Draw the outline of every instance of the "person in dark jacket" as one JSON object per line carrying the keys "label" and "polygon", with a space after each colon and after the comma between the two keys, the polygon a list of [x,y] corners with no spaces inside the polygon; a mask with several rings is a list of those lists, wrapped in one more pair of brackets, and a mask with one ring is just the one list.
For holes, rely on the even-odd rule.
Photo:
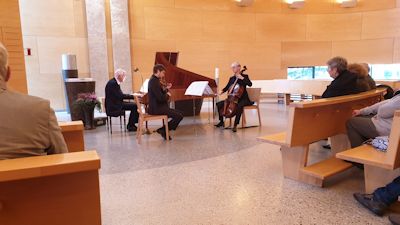
{"label": "person in dark jacket", "polygon": [[347,60],[342,57],[334,57],[327,62],[329,75],[334,79],[324,92],[322,95],[322,98],[327,98],[346,95],[355,94],[361,92],[357,87],[357,75],[347,70]]}
{"label": "person in dark jacket", "polygon": [[369,76],[367,67],[363,64],[355,63],[353,63],[348,65],[348,70],[358,76],[357,81],[357,89],[361,92],[368,91],[376,88],[376,85],[373,79]]}
{"label": "person in dark jacket", "polygon": [[[164,78],[166,70],[164,66],[160,64],[158,64],[153,67],[153,74],[149,80],[148,89],[148,96],[149,102],[148,113],[152,115],[166,115],[170,118],[172,118],[168,123],[168,129],[171,130],[176,130],[176,129],[183,118],[182,114],[176,110],[170,108],[168,102],[169,97],[171,96],[168,91],[173,85],[169,83],[166,88],[163,88],[160,83],[160,78]],[[166,138],[165,127],[163,126],[157,130],[157,134],[158,132],[165,140]],[[170,141],[172,139],[169,137]]]}
{"label": "person in dark jacket", "polygon": [[[233,133],[237,131],[237,125],[239,124],[241,116],[242,115],[244,106],[246,106],[254,104],[254,102],[251,102],[248,95],[246,88],[246,86],[252,87],[252,83],[248,75],[244,74],[241,74],[241,66],[238,62],[234,62],[231,66],[232,70],[234,74],[230,78],[227,84],[223,89],[220,94],[222,94],[226,92],[230,93],[232,87],[236,80],[237,80],[237,85],[242,86],[244,87],[244,91],[238,102],[238,106],[236,115],[235,116],[235,120],[234,125],[232,129]],[[216,103],[218,109],[219,117],[220,122],[214,126],[218,127],[223,127],[224,125],[223,115],[221,115],[221,110],[224,106],[224,101],[219,101],[221,102]]]}
{"label": "person in dark jacket", "polygon": [[126,75],[126,71],[121,69],[117,69],[114,74],[114,78],[110,79],[106,85],[105,90],[105,106],[107,115],[119,115],[125,111],[130,111],[129,121],[127,127],[127,131],[135,131],[138,129],[135,125],[138,121],[139,116],[137,111],[137,107],[135,103],[131,102],[124,102],[123,99],[134,99],[133,95],[125,94],[122,91],[120,85],[125,79]]}
{"label": "person in dark jacket", "polygon": [[367,74],[367,79],[370,89],[376,89],[376,83],[370,74],[370,67],[368,63],[361,63],[361,65],[362,65],[367,69],[368,75]]}

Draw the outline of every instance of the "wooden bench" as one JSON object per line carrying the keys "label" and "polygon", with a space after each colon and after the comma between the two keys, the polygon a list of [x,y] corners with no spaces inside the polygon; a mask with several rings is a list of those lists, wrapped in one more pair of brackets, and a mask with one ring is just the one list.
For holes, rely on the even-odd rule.
{"label": "wooden bench", "polygon": [[283,173],[286,178],[288,178],[322,187],[324,180],[351,167],[352,163],[348,163],[334,157],[334,155],[330,158],[316,163],[312,165],[308,165],[308,161],[309,145],[313,143],[324,139],[330,137],[331,141],[332,152],[335,153],[345,150],[349,148],[349,142],[347,138],[345,125],[346,121],[350,118],[354,109],[359,109],[363,107],[371,105],[381,100],[384,90],[380,89],[359,94],[294,103],[289,104],[289,119],[286,132],[259,137],[258,140],[276,145],[281,146]]}
{"label": "wooden bench", "polygon": [[[295,94],[306,95],[311,95],[315,99],[322,95],[326,88],[331,82],[331,80],[323,80],[319,79],[309,80],[296,80],[278,79],[273,80],[252,80],[253,86],[251,87],[257,87],[262,89],[261,92],[263,95],[268,94],[276,94],[280,93],[284,94],[284,100],[286,105],[290,105],[290,96]],[[394,89],[400,88],[400,80],[375,80],[377,84],[385,84],[390,86]]]}
{"label": "wooden bench", "polygon": [[9,225],[41,225],[45,224],[58,225],[86,224],[95,225],[100,225],[101,221],[99,179],[98,171],[100,167],[100,159],[95,151],[84,151],[71,153],[50,155],[4,160],[0,161],[0,224]]}
{"label": "wooden bench", "polygon": [[70,122],[58,122],[69,151],[70,152],[84,151],[85,150],[84,139],[84,127],[82,121],[72,121]]}
{"label": "wooden bench", "polygon": [[376,188],[384,186],[400,175],[400,110],[395,112],[395,115],[393,119],[393,123],[391,128],[391,132],[389,138],[389,144],[387,152],[382,152],[377,150],[373,147],[369,145],[364,145],[338,153],[337,152],[336,157],[342,159],[353,162],[364,164],[365,184],[365,191],[369,193],[373,192]]}

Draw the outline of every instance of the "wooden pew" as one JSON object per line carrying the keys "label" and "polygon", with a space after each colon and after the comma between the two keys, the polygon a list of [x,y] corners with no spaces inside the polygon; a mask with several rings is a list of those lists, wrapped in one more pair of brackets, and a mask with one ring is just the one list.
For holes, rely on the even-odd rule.
{"label": "wooden pew", "polygon": [[393,119],[393,123],[391,128],[391,132],[389,138],[389,144],[387,152],[382,152],[377,150],[373,147],[369,145],[364,145],[338,153],[337,152],[336,157],[345,160],[359,163],[364,164],[365,185],[365,189],[366,193],[372,193],[376,188],[384,186],[400,175],[400,110],[395,112],[395,115]]}
{"label": "wooden pew", "polygon": [[70,152],[84,151],[85,150],[84,139],[84,127],[82,121],[72,121],[70,122],[58,122],[69,151]]}
{"label": "wooden pew", "polygon": [[[253,80],[253,87],[262,89],[261,94],[276,94],[280,93],[284,94],[285,98],[285,104],[288,105],[290,104],[290,95],[294,94],[309,95],[313,96],[313,98],[317,98],[322,95],[326,88],[331,82],[331,80],[296,80],[278,79],[273,80]],[[394,89],[400,88],[400,80],[375,80],[377,84],[385,84],[390,86]]]}
{"label": "wooden pew", "polygon": [[98,171],[100,167],[100,159],[95,151],[80,152],[31,157],[5,160],[0,161],[0,224],[9,225],[41,225],[45,224],[58,225],[101,225],[99,181]]}
{"label": "wooden pew", "polygon": [[334,155],[330,158],[308,166],[308,159],[309,145],[320,140],[330,137],[331,139],[332,152],[336,153],[349,148],[349,144],[346,133],[345,123],[351,117],[353,109],[359,109],[363,107],[371,105],[379,101],[382,97],[384,90],[380,89],[357,94],[326,99],[321,99],[289,104],[289,120],[286,132],[260,137],[257,140],[281,146],[283,173],[285,177],[302,182],[316,185],[322,187],[324,180],[351,167],[352,163],[348,163],[334,157]]}

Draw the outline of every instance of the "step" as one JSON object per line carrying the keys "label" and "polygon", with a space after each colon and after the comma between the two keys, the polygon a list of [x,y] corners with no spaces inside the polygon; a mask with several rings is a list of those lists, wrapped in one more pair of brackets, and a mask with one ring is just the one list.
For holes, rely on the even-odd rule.
{"label": "step", "polygon": [[324,160],[309,166],[302,168],[302,172],[309,175],[323,180],[329,177],[339,173],[348,169],[352,167],[352,164],[344,161],[343,160],[332,157],[331,158]]}

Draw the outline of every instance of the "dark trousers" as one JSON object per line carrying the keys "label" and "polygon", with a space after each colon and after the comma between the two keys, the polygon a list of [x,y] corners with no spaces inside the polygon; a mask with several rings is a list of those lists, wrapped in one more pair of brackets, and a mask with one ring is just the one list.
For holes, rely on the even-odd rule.
{"label": "dark trousers", "polygon": [[[182,113],[174,109],[168,108],[169,109],[160,110],[162,111],[155,113],[151,113],[154,115],[167,115],[169,119],[170,117],[171,119],[168,123],[168,129],[171,130],[176,130],[176,129],[181,121],[182,121],[183,117]],[[163,127],[159,128],[160,129],[164,129],[164,125]]]}
{"label": "dark trousers", "polygon": [[[253,104],[252,102],[244,101],[239,101],[238,104],[237,111],[235,117],[234,126],[237,126],[239,124],[243,110],[244,106],[252,105]],[[221,110],[224,106],[224,102],[226,101],[220,101],[216,103],[216,105],[218,110],[219,118],[220,122],[223,122],[223,117],[220,112],[221,112]]]}
{"label": "dark trousers", "polygon": [[350,119],[346,122],[347,132],[347,134],[351,144],[351,147],[354,148],[359,146],[363,144],[368,139],[377,137],[379,135],[371,119],[371,116],[358,116]]}
{"label": "dark trousers", "polygon": [[396,177],[392,182],[388,184],[384,187],[381,187],[375,190],[373,194],[375,199],[376,199],[384,203],[389,206],[391,204],[397,201],[398,198],[400,194],[400,177]]}
{"label": "dark trousers", "polygon": [[137,105],[134,103],[130,103],[124,102],[122,106],[122,109],[125,111],[130,111],[130,114],[128,123],[127,127],[130,128],[136,125],[134,124],[137,123],[138,123],[139,113],[138,115],[137,109]]}

